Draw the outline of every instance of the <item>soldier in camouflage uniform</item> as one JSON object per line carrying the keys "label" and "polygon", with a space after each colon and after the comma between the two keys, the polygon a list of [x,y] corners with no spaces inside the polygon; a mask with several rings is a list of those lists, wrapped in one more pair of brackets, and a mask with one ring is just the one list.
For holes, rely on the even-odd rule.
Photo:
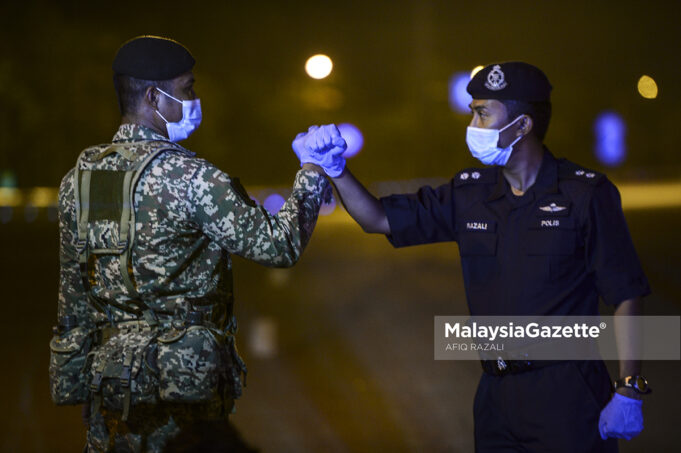
{"label": "soldier in camouflage uniform", "polygon": [[[111,143],[86,149],[62,181],[59,189],[60,275],[58,309],[59,323],[52,341],[50,373],[53,399],[59,404],[85,403],[88,428],[87,451],[168,451],[172,439],[191,438],[191,430],[199,426],[204,437],[210,426],[224,434],[230,432],[226,414],[233,410],[233,399],[239,397],[241,372],[245,370],[233,344],[234,331],[231,253],[267,266],[288,267],[296,263],[311,236],[323,197],[328,196],[330,188],[322,170],[332,166],[328,156],[318,159],[304,151],[305,134],[299,134],[293,145],[304,167],[296,175],[290,197],[275,216],[251,200],[237,180],[175,143],[189,135],[201,120],[200,106],[193,90],[193,57],[182,44],[164,38],[145,36],[128,41],[119,50],[114,61],[114,78],[123,120]],[[129,183],[132,207],[120,223],[106,211],[117,203],[105,183],[136,166],[141,172]],[[127,400],[118,407],[112,399],[101,395],[119,385]],[[194,338],[189,346],[173,351],[173,343]],[[201,362],[188,375],[182,367],[193,360]],[[68,363],[79,372],[68,375],[62,373]],[[86,175],[90,198],[83,195]],[[121,375],[119,380],[102,378]],[[337,155],[332,165],[340,165]],[[137,165],[144,158],[146,167]]]}

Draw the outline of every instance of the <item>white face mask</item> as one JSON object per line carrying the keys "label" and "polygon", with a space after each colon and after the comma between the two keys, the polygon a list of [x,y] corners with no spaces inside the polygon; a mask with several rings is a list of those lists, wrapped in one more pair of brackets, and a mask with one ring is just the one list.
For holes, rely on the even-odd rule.
{"label": "white face mask", "polygon": [[169,139],[171,142],[177,142],[186,139],[200,125],[202,118],[201,108],[199,99],[189,100],[180,100],[172,96],[157,87],[156,89],[160,92],[172,99],[182,104],[182,117],[179,122],[168,122],[158,110],[155,112],[165,121]]}
{"label": "white face mask", "polygon": [[504,166],[507,162],[514,146],[523,136],[517,137],[507,148],[499,148],[498,144],[500,133],[512,125],[522,117],[522,114],[501,129],[490,129],[471,127],[467,127],[466,141],[472,155],[486,165],[499,165]]}

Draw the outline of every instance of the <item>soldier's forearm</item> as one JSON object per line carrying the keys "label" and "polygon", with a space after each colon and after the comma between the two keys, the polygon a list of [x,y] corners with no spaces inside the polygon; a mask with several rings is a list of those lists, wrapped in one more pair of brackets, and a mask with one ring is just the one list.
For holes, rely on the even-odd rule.
{"label": "soldier's forearm", "polygon": [[310,170],[315,171],[321,174],[321,175],[325,175],[325,173],[323,169],[319,166],[311,163],[304,163],[302,167],[303,170]]}

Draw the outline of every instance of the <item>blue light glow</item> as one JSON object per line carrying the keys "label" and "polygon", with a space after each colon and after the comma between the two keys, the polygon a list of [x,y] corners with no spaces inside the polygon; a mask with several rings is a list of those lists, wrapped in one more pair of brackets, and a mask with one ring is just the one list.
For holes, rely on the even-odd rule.
{"label": "blue light glow", "polygon": [[626,157],[626,124],[621,115],[611,111],[607,111],[599,114],[594,122],[594,134],[595,138],[594,151],[597,158],[602,164],[613,167],[622,164]]}
{"label": "blue light glow", "polygon": [[465,90],[471,78],[470,73],[466,72],[457,72],[452,75],[449,81],[449,103],[452,110],[456,112],[466,114],[470,112],[469,104],[471,103],[472,99],[471,95]]}
{"label": "blue light glow", "polygon": [[351,158],[360,152],[363,146],[364,140],[361,132],[355,125],[348,123],[342,123],[337,126],[342,136],[345,140],[347,144],[347,148],[343,155],[346,159]]}
{"label": "blue light glow", "polygon": [[276,215],[284,204],[286,200],[281,195],[277,193],[273,193],[267,197],[264,201],[263,205],[267,211],[271,213],[272,215]]}

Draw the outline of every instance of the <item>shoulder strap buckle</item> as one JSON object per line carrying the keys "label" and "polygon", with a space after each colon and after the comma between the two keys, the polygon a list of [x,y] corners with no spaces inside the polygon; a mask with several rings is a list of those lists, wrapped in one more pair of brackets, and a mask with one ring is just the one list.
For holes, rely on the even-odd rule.
{"label": "shoulder strap buckle", "polygon": [[102,379],[102,372],[98,371],[93,378],[90,386],[90,390],[95,393],[99,392],[101,387]]}
{"label": "shoulder strap buckle", "polygon": [[128,240],[127,238],[123,240],[119,240],[117,244],[117,249],[118,247],[119,251],[123,251],[127,249],[128,247]]}
{"label": "shoulder strap buckle", "polygon": [[131,374],[131,364],[127,363],[123,365],[120,377],[120,382],[121,386],[125,388],[130,386]]}
{"label": "shoulder strap buckle", "polygon": [[82,254],[85,250],[87,246],[87,237],[83,239],[78,239],[76,243],[76,251],[80,254]]}

